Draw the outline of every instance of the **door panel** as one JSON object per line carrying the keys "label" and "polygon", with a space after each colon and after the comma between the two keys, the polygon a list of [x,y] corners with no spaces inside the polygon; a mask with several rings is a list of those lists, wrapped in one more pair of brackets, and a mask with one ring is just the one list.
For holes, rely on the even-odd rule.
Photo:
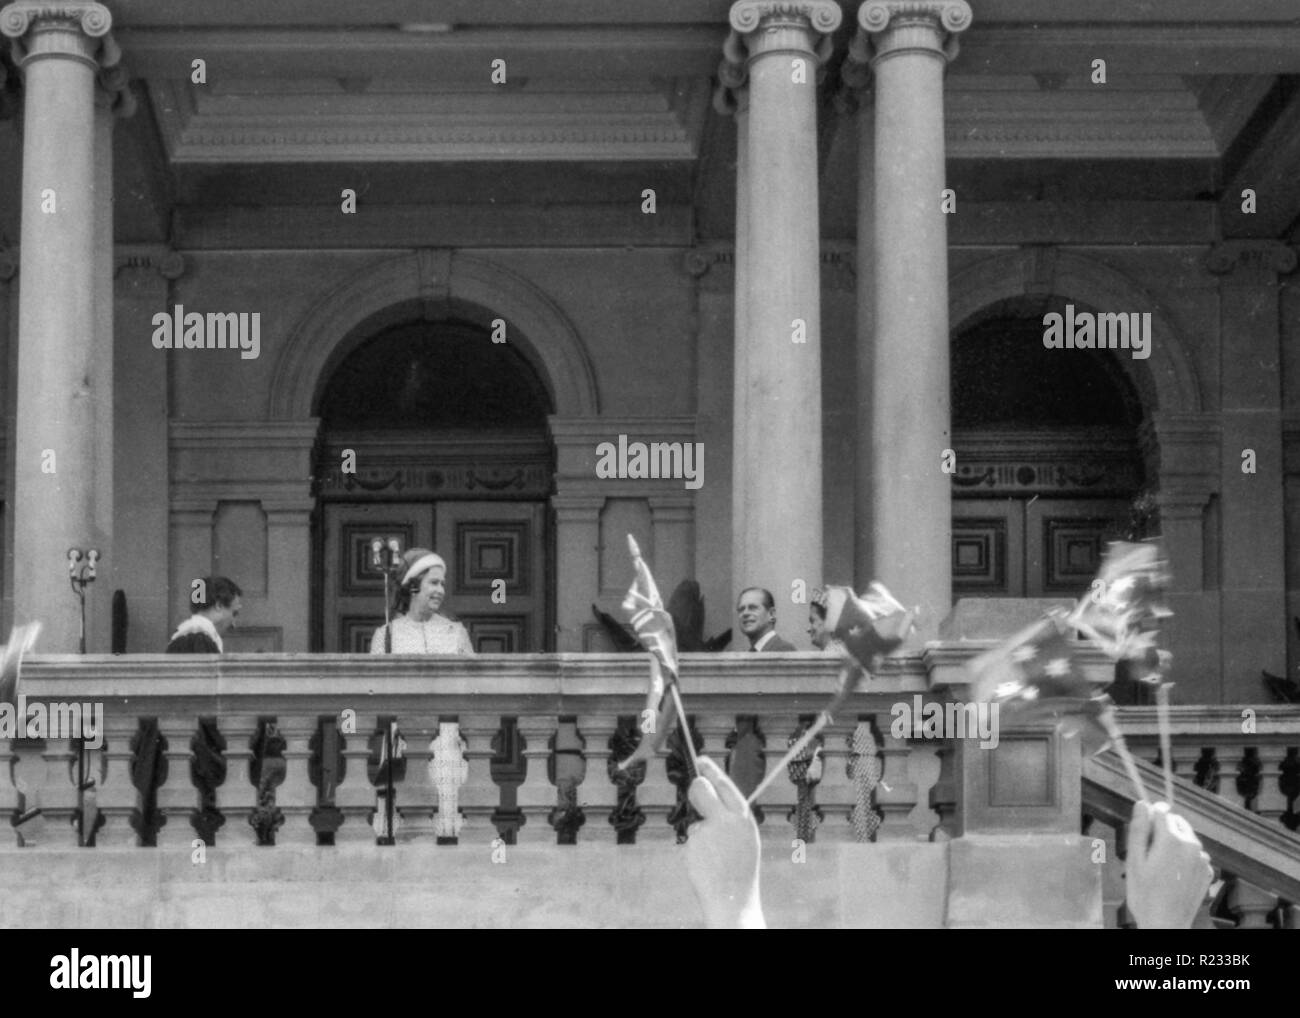
{"label": "door panel", "polygon": [[370,543],[373,538],[397,538],[403,551],[412,547],[432,547],[434,534],[434,506],[427,503],[339,504],[324,505],[323,539],[324,647],[325,652],[368,653],[374,630],[384,622],[384,586],[382,574],[370,566]]}
{"label": "door panel", "polygon": [[467,627],[476,650],[482,653],[540,652],[547,648],[544,612],[546,601],[544,502],[454,501],[438,503],[436,546],[449,563],[448,610]]}
{"label": "door panel", "polygon": [[963,499],[952,501],[952,543],[953,598],[966,596],[1009,597],[1020,596],[1024,586],[1024,527],[1023,502],[1011,499]]}
{"label": "door panel", "polygon": [[1097,571],[1107,538],[1126,517],[1129,503],[1120,499],[1050,499],[958,499],[953,501],[953,536],[952,553],[954,598],[976,596],[1001,597],[1081,597]]}
{"label": "door panel", "polygon": [[1125,519],[1129,504],[1121,500],[1091,500],[1037,499],[1025,504],[1026,558],[1026,597],[1079,597],[1086,592],[1098,569],[1108,534],[1114,534],[1118,523]]}

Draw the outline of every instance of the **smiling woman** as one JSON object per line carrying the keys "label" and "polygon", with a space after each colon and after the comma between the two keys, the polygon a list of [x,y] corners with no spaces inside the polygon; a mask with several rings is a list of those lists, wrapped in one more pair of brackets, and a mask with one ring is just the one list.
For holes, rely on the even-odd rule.
{"label": "smiling woman", "polygon": [[403,555],[403,573],[395,597],[394,608],[399,614],[392,622],[376,629],[370,649],[372,654],[475,654],[467,631],[463,625],[438,613],[445,599],[447,567],[443,558],[428,549],[412,548]]}

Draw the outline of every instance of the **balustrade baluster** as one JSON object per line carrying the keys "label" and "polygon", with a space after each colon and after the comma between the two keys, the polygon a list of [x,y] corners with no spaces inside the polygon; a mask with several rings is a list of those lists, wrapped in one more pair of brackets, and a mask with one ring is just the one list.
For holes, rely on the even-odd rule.
{"label": "balustrade baluster", "polygon": [[375,844],[376,836],[371,820],[376,807],[376,792],[369,773],[370,748],[369,741],[371,735],[378,727],[378,717],[372,713],[350,712],[344,714],[340,732],[342,768],[334,794],[334,804],[342,816],[342,823],[335,834],[335,845],[358,844]]}
{"label": "balustrade baluster", "polygon": [[1235,876],[1227,891],[1227,909],[1237,920],[1237,930],[1260,929],[1273,929],[1270,917],[1277,907],[1278,901],[1276,897]]}
{"label": "balustrade baluster", "polygon": [[41,756],[45,764],[45,773],[42,783],[42,809],[47,821],[46,836],[50,847],[78,846],[80,842],[77,822],[80,805],[78,793],[78,762],[80,745],[77,739],[47,739]]}
{"label": "balustrade baluster", "polygon": [[559,726],[555,715],[523,715],[518,720],[518,729],[525,741],[523,753],[526,764],[526,774],[516,793],[516,803],[525,816],[520,838],[533,844],[554,842],[555,833],[548,823],[548,819],[557,802],[556,789],[549,779],[548,773],[551,754],[551,739]]}
{"label": "balustrade baluster", "polygon": [[856,789],[849,773],[852,756],[852,741],[855,724],[851,715],[842,711],[840,717],[822,730],[822,773],[820,782],[816,787],[816,802],[824,816],[817,832],[818,839],[823,842],[849,842],[855,839],[850,817],[856,800]]}
{"label": "balustrade baluster", "polygon": [[275,800],[284,817],[284,824],[276,833],[276,845],[315,845],[317,841],[316,832],[310,821],[316,806],[317,791],[310,778],[312,755],[311,744],[319,723],[315,715],[280,716],[278,722],[280,731],[286,743],[283,755],[285,766],[284,780],[275,788]]}
{"label": "balustrade baluster", "polygon": [[258,720],[253,714],[222,714],[218,719],[219,730],[224,740],[225,780],[214,789],[215,807],[225,819],[217,836],[217,844],[233,847],[257,844],[257,838],[249,821],[257,804],[257,793],[251,777],[253,753],[250,743],[258,727]]}
{"label": "balustrade baluster", "polygon": [[406,765],[404,774],[397,788],[396,808],[400,816],[400,843],[413,841],[432,842],[439,826],[435,819],[435,810],[438,800],[438,793],[431,768],[435,758],[434,743],[439,733],[439,715],[426,713],[407,713],[398,718],[398,729],[405,742]]}
{"label": "balustrade baluster", "polygon": [[501,790],[492,777],[493,740],[500,727],[500,719],[497,715],[461,714],[459,725],[460,733],[465,742],[466,780],[459,790],[459,805],[463,820],[458,838],[462,844],[487,845],[499,836],[491,820],[501,801]]}
{"label": "balustrade baluster", "polygon": [[614,715],[601,714],[597,715],[579,715],[576,720],[576,732],[583,741],[585,768],[583,782],[577,787],[577,800],[584,810],[585,822],[580,840],[609,844],[613,839],[609,820],[618,800],[618,786],[609,775],[612,753],[610,742],[617,725],[617,719]]}
{"label": "balustrade baluster", "polygon": [[[797,836],[792,812],[797,802],[797,791],[789,776],[788,768],[774,778],[756,802],[764,811],[766,822],[759,828],[764,840],[776,839],[787,847]],[[788,735],[800,728],[800,717],[792,713],[766,713],[761,717],[760,724],[767,737],[763,751],[762,776],[766,774],[778,765],[790,745]]]}
{"label": "balustrade baluster", "polygon": [[1256,812],[1272,821],[1280,823],[1288,807],[1287,798],[1282,787],[1283,772],[1282,768],[1287,756],[1287,748],[1279,744],[1262,740],[1256,749],[1260,766],[1259,779],[1259,789],[1256,805]]}
{"label": "balustrade baluster", "polygon": [[191,742],[196,732],[196,719],[191,715],[164,715],[158,717],[158,730],[165,744],[163,752],[166,762],[166,778],[157,789],[157,806],[164,819],[156,837],[156,843],[159,848],[183,849],[188,853],[194,839],[199,837],[190,821],[198,801],[198,794],[192,780],[191,762],[192,756]]}
{"label": "balustrade baluster", "polygon": [[433,830],[439,844],[457,844],[464,822],[459,802],[461,790],[468,780],[469,770],[466,757],[467,743],[462,735],[458,721],[450,717],[439,719],[437,737],[430,742],[430,758],[425,772],[437,801],[437,812],[434,818]]}
{"label": "balustrade baluster", "polygon": [[[876,792],[876,804],[883,817],[877,836],[877,841],[915,840],[918,832],[912,822],[912,814],[919,800],[918,787],[911,773],[910,758],[912,749],[907,740],[894,737],[891,731],[893,717],[892,708],[875,713],[875,734],[880,745],[883,762],[881,777]],[[930,804],[940,815],[939,829],[944,829],[945,816],[941,807],[950,802],[955,803],[955,790],[941,789],[943,770],[941,776],[930,796]],[[946,758],[941,756],[941,763],[947,763],[952,754],[952,747],[945,744]]]}

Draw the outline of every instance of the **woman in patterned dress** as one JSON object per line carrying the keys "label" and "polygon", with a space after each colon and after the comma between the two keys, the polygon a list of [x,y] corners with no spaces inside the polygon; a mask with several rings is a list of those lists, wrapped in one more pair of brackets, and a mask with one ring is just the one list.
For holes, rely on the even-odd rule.
{"label": "woman in patterned dress", "polygon": [[447,569],[445,561],[429,549],[414,548],[407,551],[403,557],[404,570],[395,598],[396,615],[389,624],[378,627],[372,639],[371,654],[475,654],[468,632],[462,624],[438,613],[445,599]]}

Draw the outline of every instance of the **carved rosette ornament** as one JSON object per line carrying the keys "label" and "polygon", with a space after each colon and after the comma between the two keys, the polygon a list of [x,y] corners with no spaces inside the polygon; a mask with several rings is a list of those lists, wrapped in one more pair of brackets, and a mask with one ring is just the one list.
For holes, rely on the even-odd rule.
{"label": "carved rosette ornament", "polygon": [[831,0],[805,0],[793,2],[780,2],[776,0],[738,0],[730,9],[729,19],[732,29],[745,42],[751,62],[764,55],[775,53],[790,53],[815,57],[819,65],[829,59],[833,46],[832,34],[840,27],[842,15],[839,5]]}
{"label": "carved rosette ornament", "polygon": [[858,25],[867,38],[872,62],[903,52],[920,51],[942,56],[947,61],[954,59],[958,51],[957,35],[969,27],[973,17],[970,5],[963,0],[867,0],[858,11]]}
{"label": "carved rosette ornament", "polygon": [[115,67],[121,59],[121,51],[111,34],[112,15],[104,5],[92,2],[72,2],[50,3],[33,0],[17,0],[0,10],[0,32],[12,39],[13,60],[21,69],[30,61],[47,57],[65,57],[87,61],[97,70]]}

